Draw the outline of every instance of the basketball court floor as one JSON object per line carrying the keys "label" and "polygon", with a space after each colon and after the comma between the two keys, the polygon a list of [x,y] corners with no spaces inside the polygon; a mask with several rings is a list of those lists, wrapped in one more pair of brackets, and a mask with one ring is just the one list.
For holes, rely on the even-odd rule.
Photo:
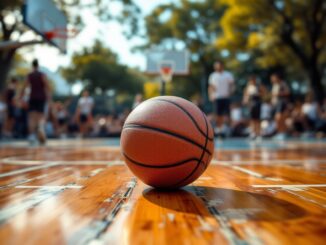
{"label": "basketball court floor", "polygon": [[252,144],[244,140],[229,140],[217,142],[213,161],[205,173],[191,185],[175,191],[163,192],[150,188],[133,176],[124,163],[120,154],[118,138],[110,140],[76,140],[50,141],[47,147],[29,147],[26,141],[0,145],[0,238],[1,244],[201,244],[326,244],[326,142],[318,141],[292,141],[284,142],[264,141],[260,144]]}

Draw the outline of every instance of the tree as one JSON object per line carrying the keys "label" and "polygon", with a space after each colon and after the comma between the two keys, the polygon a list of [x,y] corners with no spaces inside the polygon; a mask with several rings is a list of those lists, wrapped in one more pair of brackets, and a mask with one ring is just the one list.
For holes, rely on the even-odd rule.
{"label": "tree", "polygon": [[85,48],[80,52],[73,54],[72,59],[72,65],[67,68],[62,68],[62,74],[70,83],[74,83],[77,80],[81,80],[88,89],[92,91],[99,89],[103,92],[113,89],[119,92],[131,94],[135,94],[142,91],[142,86],[143,78],[137,71],[129,69],[126,66],[119,64],[116,54],[109,49],[103,46],[103,45],[98,39],[92,48]]}
{"label": "tree", "polygon": [[214,44],[214,42],[220,33],[219,20],[223,12],[223,9],[217,0],[192,1],[182,0],[176,4],[173,3],[161,5],[154,9],[146,18],[146,26],[148,41],[147,47],[154,45],[160,46],[164,48],[171,48],[182,47],[186,48],[192,53],[191,58],[193,64],[198,66],[201,68],[196,75],[192,70],[192,74],[199,84],[202,80],[202,93],[205,100],[206,94],[208,77],[212,69],[212,63],[219,55]]}
{"label": "tree", "polygon": [[[101,21],[108,21],[114,19],[127,24],[126,35],[137,32],[138,28],[138,23],[137,18],[140,11],[136,4],[134,4],[133,0],[94,0],[85,2],[81,0],[53,0],[56,4],[65,14],[68,18],[69,23],[71,23],[80,27],[83,25],[83,21],[80,15],[80,10],[85,8],[94,12]],[[15,40],[19,40],[20,36],[29,31],[31,31],[22,24],[21,6],[22,7],[23,0],[0,0],[0,43],[3,42]],[[3,88],[7,77],[14,57],[17,50],[17,47],[4,50],[0,50],[0,92]],[[121,13],[112,13],[110,10],[110,4],[119,2],[122,6],[122,10]]]}
{"label": "tree", "polygon": [[234,55],[243,52],[247,54],[251,57],[256,57],[256,64],[262,68],[270,68],[274,66],[284,66],[287,70],[291,70],[299,74],[302,70],[308,79],[318,101],[321,102],[324,97],[324,88],[322,84],[322,76],[325,66],[326,47],[325,49],[326,35],[326,2],[322,0],[246,0],[221,0],[227,7],[226,11],[221,21],[221,25],[223,29],[223,36],[217,39],[217,48],[226,48]]}

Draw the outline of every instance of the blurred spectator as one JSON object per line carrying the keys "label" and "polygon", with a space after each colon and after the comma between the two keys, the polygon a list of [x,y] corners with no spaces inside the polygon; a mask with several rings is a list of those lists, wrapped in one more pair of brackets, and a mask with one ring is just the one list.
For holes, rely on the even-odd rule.
{"label": "blurred spectator", "polygon": [[45,74],[39,71],[39,65],[37,60],[33,60],[32,65],[33,72],[29,73],[22,89],[21,98],[25,98],[27,91],[26,93],[27,88],[29,92],[28,107],[28,118],[29,136],[28,138],[31,143],[35,143],[36,139],[35,133],[38,139],[41,144],[44,144],[46,140],[45,127],[46,121],[45,114],[45,110],[48,102],[50,101],[51,95],[50,85]]}
{"label": "blurred spectator", "polygon": [[79,129],[82,137],[87,136],[90,129],[92,125],[93,118],[92,117],[92,112],[94,105],[94,101],[87,90],[84,90],[78,102],[76,113],[76,120],[78,123]]}
{"label": "blurred spectator", "polygon": [[107,117],[107,124],[108,136],[112,137],[116,137],[120,136],[122,129],[123,122],[122,119],[115,115],[111,115]]}
{"label": "blurred spectator", "polygon": [[318,131],[317,137],[321,137],[325,136],[326,132],[326,98],[324,98],[323,103],[320,108],[320,119],[318,123],[317,124],[317,133]]}
{"label": "blurred spectator", "polygon": [[273,73],[270,78],[272,85],[272,103],[274,107],[275,116],[275,120],[277,127],[277,133],[278,133],[275,138],[280,140],[284,140],[286,136],[286,127],[285,120],[286,118],[287,104],[289,101],[290,92],[289,88],[285,82],[282,78],[279,73]]}
{"label": "blurred spectator", "polygon": [[264,99],[264,100],[261,106],[261,113],[260,111],[261,120],[270,120],[272,119],[273,109],[271,104],[268,99]]}
{"label": "blurred spectator", "polygon": [[191,98],[191,102],[197,106],[197,107],[203,111],[204,111],[203,99],[202,98],[200,95],[196,95]]}
{"label": "blurred spectator", "polygon": [[142,94],[137,94],[134,99],[134,102],[132,106],[132,109],[134,109],[143,101],[143,97]]}
{"label": "blurred spectator", "polygon": [[303,133],[305,129],[304,122],[302,115],[302,102],[299,100],[297,100],[294,104],[290,114],[289,115],[287,119],[287,124],[290,132],[292,136],[298,137],[299,136]]}
{"label": "blurred spectator", "polygon": [[318,103],[315,100],[314,102],[313,95],[310,93],[306,96],[304,104],[302,106],[302,112],[305,128],[308,132],[309,133],[315,131],[317,125],[318,119],[319,121],[319,116],[321,113]]}
{"label": "blurred spectator", "polygon": [[17,90],[17,80],[16,78],[12,78],[6,90],[5,95],[5,99],[7,111],[7,114],[5,126],[5,131],[4,133],[6,137],[12,137],[13,128],[15,123],[16,109],[15,99]]}
{"label": "blurred spectator", "polygon": [[246,128],[247,130],[247,121],[243,116],[243,112],[241,107],[239,103],[233,103],[231,106],[231,136],[236,137],[243,137],[247,135]]}
{"label": "blurred spectator", "polygon": [[209,96],[210,100],[214,102],[215,106],[216,114],[216,123],[215,134],[222,135],[228,130],[226,124],[230,123],[229,122],[230,110],[230,98],[235,89],[234,80],[233,75],[229,72],[224,70],[224,64],[220,61],[216,61],[214,64],[215,71],[210,75],[209,80]]}
{"label": "blurred spectator", "polygon": [[250,124],[251,130],[250,137],[251,139],[255,139],[260,136],[261,123],[261,106],[263,93],[263,89],[261,85],[259,85],[257,81],[256,76],[252,75],[249,79],[246,87],[244,91],[243,99],[243,103],[249,107],[250,119]]}
{"label": "blurred spectator", "polygon": [[27,87],[20,98],[18,97],[15,104],[16,105],[15,122],[13,133],[14,137],[17,138],[26,138],[28,135],[28,104],[30,93],[30,89],[31,88]]}
{"label": "blurred spectator", "polygon": [[55,105],[55,111],[56,127],[56,134],[61,138],[66,138],[67,136],[68,115],[68,112],[65,106],[62,102],[57,102]]}
{"label": "blurred spectator", "polygon": [[121,114],[117,116],[121,123],[121,125],[122,127],[124,123],[131,111],[129,108],[126,108],[126,110],[125,108]]}
{"label": "blurred spectator", "polygon": [[56,104],[54,102],[48,103],[46,107],[46,119],[47,117],[45,129],[47,137],[53,138],[56,137],[57,120],[56,119]]}
{"label": "blurred spectator", "polygon": [[2,138],[3,132],[3,127],[5,122],[6,116],[6,112],[7,108],[5,103],[4,103],[2,95],[0,93],[0,138]]}

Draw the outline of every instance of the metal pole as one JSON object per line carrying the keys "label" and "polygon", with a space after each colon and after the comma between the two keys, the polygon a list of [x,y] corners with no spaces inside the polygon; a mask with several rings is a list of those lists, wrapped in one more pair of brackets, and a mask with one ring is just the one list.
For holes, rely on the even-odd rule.
{"label": "metal pole", "polygon": [[12,49],[19,48],[25,46],[39,44],[45,43],[45,41],[35,40],[31,40],[33,41],[26,41],[22,42],[16,41],[6,41],[0,42],[0,50]]}
{"label": "metal pole", "polygon": [[160,95],[163,96],[166,94],[166,83],[162,78],[161,81],[161,88]]}

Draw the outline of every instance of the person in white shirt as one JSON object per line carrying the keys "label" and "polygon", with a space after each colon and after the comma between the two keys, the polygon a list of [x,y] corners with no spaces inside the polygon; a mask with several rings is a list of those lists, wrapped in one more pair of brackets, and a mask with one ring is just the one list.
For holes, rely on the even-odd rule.
{"label": "person in white shirt", "polygon": [[214,62],[214,67],[215,71],[210,75],[209,80],[209,99],[215,103],[216,117],[217,127],[215,131],[219,135],[222,131],[222,127],[224,123],[228,123],[229,119],[230,111],[230,98],[235,89],[233,75],[229,72],[224,70],[224,64],[220,61]]}
{"label": "person in white shirt", "polygon": [[242,108],[240,103],[232,103],[231,106],[230,118],[231,120],[231,128],[232,134],[230,134],[234,137],[242,137],[246,134],[247,122],[243,115],[243,108]]}
{"label": "person in white shirt", "polygon": [[80,132],[82,136],[86,136],[91,125],[92,119],[92,112],[94,105],[94,101],[87,90],[86,90],[82,92],[82,97],[79,99],[76,114],[76,118],[78,122],[80,130]]}
{"label": "person in white shirt", "polygon": [[302,109],[301,110],[305,124],[306,128],[310,131],[314,131],[316,127],[317,121],[319,120],[321,113],[321,111],[319,105],[316,101],[315,102],[313,96],[310,92],[306,97],[305,99],[305,103],[302,105]]}
{"label": "person in white shirt", "polygon": [[271,120],[272,118],[272,107],[270,103],[266,100],[262,103],[261,108],[261,120]]}
{"label": "person in white shirt", "polygon": [[60,138],[64,138],[66,137],[68,122],[68,111],[63,103],[59,102],[57,102],[55,106],[56,106],[55,110],[56,126],[56,132]]}

